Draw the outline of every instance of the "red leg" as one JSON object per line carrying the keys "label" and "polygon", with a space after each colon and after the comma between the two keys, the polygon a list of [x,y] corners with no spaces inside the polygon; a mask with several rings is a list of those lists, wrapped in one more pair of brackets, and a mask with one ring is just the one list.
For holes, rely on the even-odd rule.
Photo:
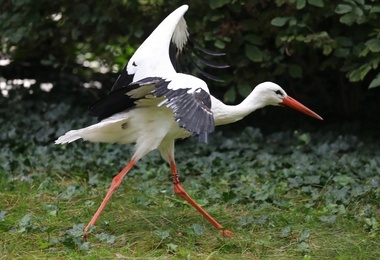
{"label": "red leg", "polygon": [[209,222],[223,234],[227,236],[233,236],[232,232],[228,230],[224,230],[222,226],[213,218],[200,206],[188,195],[184,189],[180,184],[179,177],[176,169],[176,165],[173,159],[173,158],[170,157],[170,166],[172,174],[173,181],[174,187],[174,191],[175,193],[183,198],[201,213]]}
{"label": "red leg", "polygon": [[[95,223],[99,217],[101,213],[112,196],[115,191],[117,190],[125,176],[134,165],[135,161],[132,157],[132,160],[114,177],[111,184],[109,189],[106,195],[98,209],[86,227],[85,226],[84,232],[87,232]],[[85,234],[84,236],[85,240],[88,236],[88,234]]]}

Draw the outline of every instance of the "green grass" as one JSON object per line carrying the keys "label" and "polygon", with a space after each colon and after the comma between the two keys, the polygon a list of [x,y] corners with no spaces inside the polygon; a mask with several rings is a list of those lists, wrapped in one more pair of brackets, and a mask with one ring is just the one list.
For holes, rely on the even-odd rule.
{"label": "green grass", "polygon": [[[105,184],[95,187],[71,180],[50,183],[48,190],[35,183],[15,182],[11,191],[1,193],[0,204],[7,212],[0,224],[2,245],[0,251],[3,259],[47,258],[64,259],[68,257],[77,258],[139,258],[180,259],[186,258],[197,259],[363,259],[375,259],[380,257],[380,242],[377,234],[371,236],[355,218],[356,211],[361,207],[360,200],[356,202],[332,223],[324,222],[318,218],[325,213],[322,208],[305,209],[302,198],[293,198],[294,205],[286,208],[281,208],[270,205],[254,205],[214,203],[204,206],[212,215],[235,234],[232,238],[223,237],[198,213],[170,191],[153,196],[146,192],[136,188],[143,180],[136,178],[127,178],[104,212],[92,233],[88,243],[84,243],[79,237],[83,225],[76,229],[77,235],[67,234],[76,225],[84,224],[90,219],[108,188]],[[51,190],[63,190],[74,186],[77,190],[65,199],[60,199],[61,193],[57,196]],[[29,222],[21,223],[26,215],[30,216]],[[99,239],[99,234],[103,234],[104,240]],[[193,193],[191,187],[187,187],[190,193]]]}

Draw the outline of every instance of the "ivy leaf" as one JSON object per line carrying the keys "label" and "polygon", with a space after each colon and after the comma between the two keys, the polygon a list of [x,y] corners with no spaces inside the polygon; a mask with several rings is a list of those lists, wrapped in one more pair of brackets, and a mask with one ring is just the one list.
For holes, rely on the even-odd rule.
{"label": "ivy leaf", "polygon": [[378,74],[377,74],[376,78],[374,78],[371,82],[369,86],[369,88],[373,88],[378,87],[380,86],[380,73]]}
{"label": "ivy leaf", "polygon": [[281,237],[284,238],[289,237],[287,236],[291,235],[291,230],[292,232],[291,226],[288,226],[284,227],[281,231]]}
{"label": "ivy leaf", "polygon": [[245,53],[246,55],[251,61],[256,62],[261,62],[263,57],[261,50],[257,47],[253,45],[247,44],[245,44]]}
{"label": "ivy leaf", "polygon": [[300,252],[304,252],[302,253],[310,251],[310,246],[309,244],[305,242],[301,242],[297,247],[297,250]]}
{"label": "ivy leaf", "polygon": [[64,199],[68,200],[72,198],[72,197],[76,192],[76,187],[75,185],[72,185],[68,186],[64,192],[59,196],[63,199]]}
{"label": "ivy leaf", "polygon": [[214,22],[224,19],[224,15],[222,14],[218,15],[213,15],[208,19],[213,22]]}
{"label": "ivy leaf", "polygon": [[370,12],[370,14],[375,13],[380,13],[380,6],[373,6],[370,10],[369,14]]}
{"label": "ivy leaf", "polygon": [[153,231],[154,234],[162,240],[164,240],[170,236],[170,231],[168,230],[163,231],[159,230],[157,230]]}
{"label": "ivy leaf", "polygon": [[201,224],[197,223],[196,223],[191,226],[191,230],[192,230],[195,236],[199,236],[203,235],[205,230],[204,231],[204,227]]}
{"label": "ivy leaf", "polygon": [[353,8],[353,13],[360,17],[361,15],[362,17],[364,13],[362,9],[356,6]]}
{"label": "ivy leaf", "polygon": [[323,48],[323,54],[325,55],[329,55],[332,51],[332,47],[329,45],[324,45]]}
{"label": "ivy leaf", "polygon": [[330,215],[332,216],[322,216],[318,218],[321,222],[323,222],[327,224],[332,224],[336,222],[336,216],[334,215]]}
{"label": "ivy leaf", "polygon": [[111,244],[115,242],[115,236],[104,233],[99,233],[101,234],[96,234],[95,237],[101,241],[103,241],[107,243]]}
{"label": "ivy leaf", "polygon": [[272,18],[271,24],[274,26],[281,27],[285,25],[291,18],[287,17],[277,17],[273,19]]}
{"label": "ivy leaf", "polygon": [[79,249],[84,251],[87,252],[90,250],[90,242],[84,242],[80,244]]}
{"label": "ivy leaf", "polygon": [[299,11],[300,10],[303,9],[306,5],[306,0],[297,0],[296,7]]}
{"label": "ivy leaf", "polygon": [[335,9],[335,13],[340,14],[344,14],[348,13],[352,11],[352,6],[347,4],[338,4],[336,8]]}
{"label": "ivy leaf", "polygon": [[372,68],[371,69],[371,65],[367,64],[365,64],[359,67],[359,68],[348,73],[348,77],[351,82],[356,82],[364,79],[364,78]]}
{"label": "ivy leaf", "polygon": [[214,43],[214,46],[220,49],[224,49],[225,47],[225,43],[221,40],[217,39]]}
{"label": "ivy leaf", "polygon": [[336,176],[332,179],[336,182],[343,186],[346,186],[355,182],[355,180],[351,177],[344,175],[339,175],[341,176]]}
{"label": "ivy leaf", "polygon": [[83,228],[84,230],[84,224],[77,224],[79,225],[74,225],[72,229],[67,230],[66,233],[69,237],[74,238],[80,238],[82,237],[84,233]]}
{"label": "ivy leaf", "polygon": [[372,39],[368,40],[365,44],[372,52],[380,52],[380,39]]}
{"label": "ivy leaf", "polygon": [[344,15],[339,19],[340,22],[349,26],[350,26],[355,22],[357,17],[355,16],[357,15],[350,13],[348,13]]}
{"label": "ivy leaf", "polygon": [[324,7],[324,3],[323,0],[308,0],[308,3],[311,5],[318,7]]}
{"label": "ivy leaf", "polygon": [[168,243],[167,246],[167,252],[172,254],[176,253],[178,249],[178,245],[172,243]]}
{"label": "ivy leaf", "polygon": [[310,229],[304,229],[306,230],[302,230],[299,237],[299,241],[304,241],[310,238],[311,232],[310,234]]}
{"label": "ivy leaf", "polygon": [[43,204],[43,208],[47,211],[49,215],[56,217],[58,213],[59,209],[57,205],[53,205]]}
{"label": "ivy leaf", "polygon": [[21,220],[20,220],[18,224],[19,228],[18,232],[21,233],[22,233],[26,232],[32,228],[32,220],[30,214],[25,215]]}

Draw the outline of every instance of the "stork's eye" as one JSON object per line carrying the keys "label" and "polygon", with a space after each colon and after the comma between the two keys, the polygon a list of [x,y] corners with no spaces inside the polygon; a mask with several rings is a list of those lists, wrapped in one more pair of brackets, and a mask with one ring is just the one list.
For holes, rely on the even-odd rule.
{"label": "stork's eye", "polygon": [[284,96],[283,92],[280,90],[278,90],[274,92],[277,93],[275,94],[282,96]]}

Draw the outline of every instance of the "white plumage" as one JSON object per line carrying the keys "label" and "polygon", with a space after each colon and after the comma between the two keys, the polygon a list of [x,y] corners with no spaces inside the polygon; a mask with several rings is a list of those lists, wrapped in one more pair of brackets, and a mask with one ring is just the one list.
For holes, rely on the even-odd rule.
{"label": "white plumage", "polygon": [[180,184],[174,159],[174,143],[176,139],[186,138],[192,135],[199,135],[201,141],[207,142],[207,135],[213,131],[215,125],[229,124],[239,120],[256,110],[267,105],[283,105],[291,107],[315,118],[322,119],[321,117],[287,95],[281,87],[271,82],[265,82],[257,86],[243,102],[235,106],[227,105],[209,94],[208,87],[204,81],[193,76],[177,72],[174,67],[169,52],[170,45],[174,44],[176,48],[174,56],[179,56],[188,40],[189,33],[183,15],[188,10],[188,5],[183,5],[170,14],[152,33],[136,51],[117,80],[108,96],[94,105],[90,110],[90,114],[99,118],[99,123],[77,130],[71,130],[56,140],[56,144],[70,143],[81,138],[93,142],[122,143],[120,144],[135,143],[135,152],[131,160],[126,166],[113,180],[110,188],[100,207],[85,229],[86,231],[95,224],[101,212],[124,177],[137,161],[152,150],[158,149],[164,159],[170,164],[172,173],[175,193],[184,198],[225,235],[229,236],[233,233],[225,229],[195,202],[185,191]]}
{"label": "white plumage", "polygon": [[188,9],[188,5],[183,5],[174,11],[161,22],[158,26],[136,51],[127,64],[127,71],[129,75],[134,75],[133,81],[137,81],[148,77],[157,76],[167,78],[172,77],[176,72],[170,61],[169,50],[171,40],[177,47],[179,51],[182,50],[187,41],[188,37],[187,25],[183,16]]}

